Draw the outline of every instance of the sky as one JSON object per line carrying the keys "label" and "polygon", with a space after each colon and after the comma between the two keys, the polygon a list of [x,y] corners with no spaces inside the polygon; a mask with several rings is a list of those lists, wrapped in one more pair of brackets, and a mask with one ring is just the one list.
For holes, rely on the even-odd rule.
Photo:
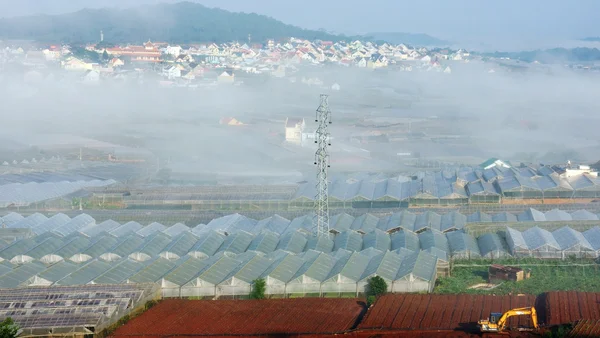
{"label": "sky", "polygon": [[[492,1],[470,0],[428,0],[423,2],[411,0],[310,0],[296,1],[274,0],[189,0],[211,7],[217,7],[232,11],[254,12],[271,16],[284,22],[305,28],[316,29],[324,28],[329,31],[348,34],[358,34],[372,32],[395,32],[424,33],[464,45],[496,47],[502,49],[548,48],[588,36],[600,36],[600,26],[596,22],[600,8],[600,0],[563,1],[559,0],[514,0]],[[68,12],[87,7],[125,7],[162,2],[177,2],[174,0],[0,0],[0,16],[14,16],[38,13],[50,14]]]}

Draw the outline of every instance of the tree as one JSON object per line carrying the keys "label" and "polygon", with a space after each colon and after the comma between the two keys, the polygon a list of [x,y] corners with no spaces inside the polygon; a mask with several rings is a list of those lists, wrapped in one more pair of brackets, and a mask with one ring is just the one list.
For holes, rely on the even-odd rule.
{"label": "tree", "polygon": [[261,279],[254,280],[252,290],[250,294],[250,299],[265,299],[266,283],[265,279],[259,278]]}
{"label": "tree", "polygon": [[107,61],[109,59],[109,55],[105,49],[102,55],[102,59],[105,61]]}
{"label": "tree", "polygon": [[379,276],[375,276],[371,278],[370,278],[368,282],[368,285],[367,296],[373,296],[377,297],[386,293],[387,293],[387,290],[388,286],[384,279]]}
{"label": "tree", "polygon": [[15,338],[18,336],[19,326],[15,324],[11,317],[7,317],[4,321],[0,322],[0,338]]}

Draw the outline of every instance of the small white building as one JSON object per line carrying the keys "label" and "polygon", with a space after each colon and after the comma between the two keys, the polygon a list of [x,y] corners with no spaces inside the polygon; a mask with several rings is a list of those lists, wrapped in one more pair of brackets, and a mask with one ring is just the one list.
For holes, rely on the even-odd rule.
{"label": "small white building", "polygon": [[170,55],[171,55],[176,58],[183,52],[183,50],[181,46],[169,46],[165,49],[164,53]]}
{"label": "small white building", "polygon": [[288,142],[300,144],[302,140],[302,135],[304,130],[306,126],[304,118],[286,118],[285,127],[285,140]]}
{"label": "small white building", "polygon": [[180,69],[176,66],[172,66],[166,69],[163,69],[163,76],[165,76],[169,79],[173,79],[181,77],[181,69]]}

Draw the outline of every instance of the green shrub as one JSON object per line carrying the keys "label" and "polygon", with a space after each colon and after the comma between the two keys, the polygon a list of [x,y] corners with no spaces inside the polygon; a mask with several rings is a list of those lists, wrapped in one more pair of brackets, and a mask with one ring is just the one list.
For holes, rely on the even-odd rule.
{"label": "green shrub", "polygon": [[266,284],[265,280],[261,278],[261,279],[254,280],[252,287],[252,290],[249,296],[250,299],[265,299]]}
{"label": "green shrub", "polygon": [[387,290],[388,286],[384,279],[379,276],[375,276],[371,278],[370,278],[368,282],[368,285],[367,296],[373,296],[377,297],[386,293],[387,293]]}
{"label": "green shrub", "polygon": [[19,326],[15,324],[11,317],[8,317],[1,322],[0,323],[0,338],[15,338],[18,336]]}

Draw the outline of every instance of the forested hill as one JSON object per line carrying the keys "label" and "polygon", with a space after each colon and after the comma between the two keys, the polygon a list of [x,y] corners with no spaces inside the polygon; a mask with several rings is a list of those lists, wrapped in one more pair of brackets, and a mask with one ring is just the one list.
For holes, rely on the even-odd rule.
{"label": "forested hill", "polygon": [[349,40],[349,37],[339,36],[320,31],[307,30],[293,26],[263,15],[229,12],[224,10],[210,8],[190,2],[182,2],[174,4],[162,4],[126,9],[86,9],[73,13],[58,15],[43,15],[0,19],[0,39],[21,39],[52,43],[58,42],[77,43],[99,42],[101,29],[103,31],[105,41],[113,43],[140,43],[149,40],[176,43],[247,41],[250,34],[252,41],[263,42],[269,39],[278,39],[291,37],[327,40]]}

